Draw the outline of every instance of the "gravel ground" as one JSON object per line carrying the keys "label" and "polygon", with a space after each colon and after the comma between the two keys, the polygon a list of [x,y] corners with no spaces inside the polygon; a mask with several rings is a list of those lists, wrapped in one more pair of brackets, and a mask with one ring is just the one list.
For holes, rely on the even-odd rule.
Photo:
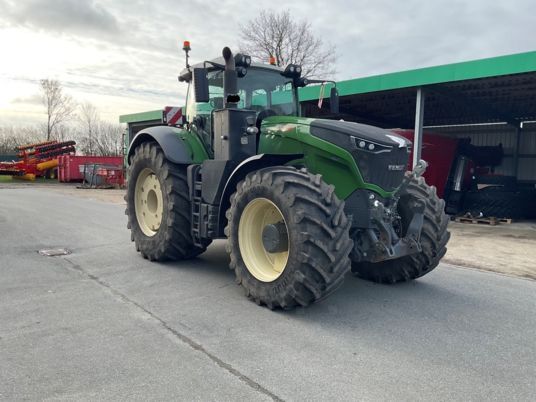
{"label": "gravel ground", "polygon": [[536,280],[536,222],[517,222],[510,224],[502,224],[495,226],[451,222],[450,226],[451,236],[445,261],[453,264],[528,278]]}

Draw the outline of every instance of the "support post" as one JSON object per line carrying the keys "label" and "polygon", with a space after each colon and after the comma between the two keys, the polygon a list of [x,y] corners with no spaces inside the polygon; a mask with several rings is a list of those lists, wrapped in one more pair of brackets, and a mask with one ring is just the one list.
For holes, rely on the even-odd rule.
{"label": "support post", "polygon": [[521,121],[516,128],[516,142],[514,151],[513,156],[513,174],[516,178],[517,179],[519,164],[519,158],[522,128],[523,123]]}
{"label": "support post", "polygon": [[423,138],[423,120],[425,100],[425,94],[421,86],[417,90],[416,104],[415,119],[414,138],[413,147],[413,157],[412,166],[414,169],[421,158],[421,154]]}

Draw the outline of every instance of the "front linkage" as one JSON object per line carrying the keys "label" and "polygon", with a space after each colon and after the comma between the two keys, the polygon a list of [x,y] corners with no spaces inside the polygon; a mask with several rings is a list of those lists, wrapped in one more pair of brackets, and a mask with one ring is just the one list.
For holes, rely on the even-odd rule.
{"label": "front linkage", "polygon": [[399,208],[400,199],[411,183],[419,178],[425,171],[428,165],[424,160],[420,160],[412,172],[407,172],[401,184],[392,197],[384,203],[371,194],[369,200],[372,227],[357,231],[353,237],[355,241],[351,259],[355,262],[379,262],[402,257],[408,255],[421,252],[420,237],[424,219],[425,201],[421,199],[408,200],[405,206],[405,217],[401,216]]}

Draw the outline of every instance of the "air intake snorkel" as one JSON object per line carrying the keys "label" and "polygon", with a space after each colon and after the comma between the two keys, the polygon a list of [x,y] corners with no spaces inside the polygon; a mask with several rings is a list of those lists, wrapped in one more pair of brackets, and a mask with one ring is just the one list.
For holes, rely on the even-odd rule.
{"label": "air intake snorkel", "polygon": [[238,94],[237,81],[237,74],[236,70],[235,61],[232,52],[229,47],[223,47],[222,55],[225,61],[225,68],[223,78],[223,87],[225,104],[224,108],[237,108],[237,103],[239,102],[240,98]]}

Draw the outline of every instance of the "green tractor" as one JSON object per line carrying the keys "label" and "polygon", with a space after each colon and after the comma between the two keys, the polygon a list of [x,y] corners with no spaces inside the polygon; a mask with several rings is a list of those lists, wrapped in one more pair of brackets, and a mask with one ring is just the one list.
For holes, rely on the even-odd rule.
{"label": "green tractor", "polygon": [[[185,46],[187,61],[178,81],[189,83],[183,128],[160,126],[144,129],[134,137],[128,151],[129,171],[126,212],[132,240],[143,257],[152,261],[189,259],[203,253],[213,239],[226,238],[231,267],[247,296],[270,309],[305,306],[325,298],[341,285],[348,270],[362,278],[381,283],[393,283],[421,277],[435,268],[445,253],[449,235],[443,200],[439,199],[434,187],[427,186],[422,176],[427,164],[422,160],[412,172],[406,172],[411,143],[402,137],[380,128],[351,122],[300,117],[298,88],[323,81],[301,78],[301,66],[292,64],[283,69],[269,64],[251,63],[251,57],[223,48],[223,57],[188,66],[189,46]],[[338,92],[333,86],[329,99],[333,114],[338,110]]]}

